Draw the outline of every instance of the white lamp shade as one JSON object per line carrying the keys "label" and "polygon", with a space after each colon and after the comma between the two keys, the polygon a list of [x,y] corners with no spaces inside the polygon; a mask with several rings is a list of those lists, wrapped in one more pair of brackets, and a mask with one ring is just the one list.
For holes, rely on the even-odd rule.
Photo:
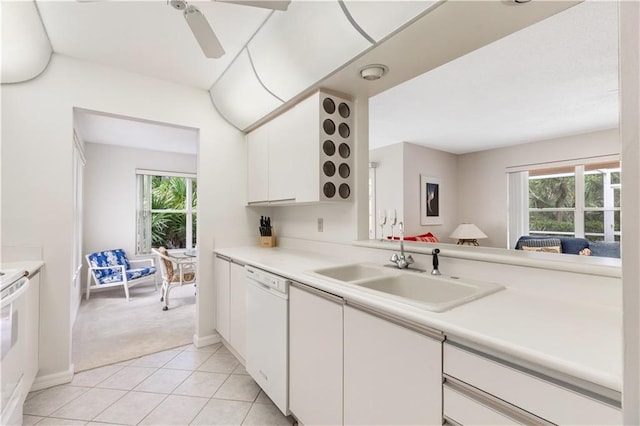
{"label": "white lamp shade", "polygon": [[488,238],[476,225],[467,223],[463,223],[458,226],[450,236],[450,238],[462,240],[468,240]]}

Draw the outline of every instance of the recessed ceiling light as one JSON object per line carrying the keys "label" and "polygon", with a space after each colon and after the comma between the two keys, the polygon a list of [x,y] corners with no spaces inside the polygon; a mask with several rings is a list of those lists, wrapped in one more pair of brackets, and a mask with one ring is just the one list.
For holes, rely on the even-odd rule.
{"label": "recessed ceiling light", "polygon": [[388,67],[384,65],[378,64],[371,64],[373,65],[368,65],[360,69],[359,73],[360,73],[361,78],[371,81],[380,79],[384,75],[388,72]]}

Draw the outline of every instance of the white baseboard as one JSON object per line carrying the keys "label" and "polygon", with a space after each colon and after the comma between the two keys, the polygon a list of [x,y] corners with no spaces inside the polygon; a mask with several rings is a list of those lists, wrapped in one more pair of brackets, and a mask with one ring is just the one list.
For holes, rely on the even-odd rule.
{"label": "white baseboard", "polygon": [[75,365],[71,364],[69,370],[61,372],[45,375],[38,375],[35,379],[30,391],[35,391],[51,387],[62,384],[70,383],[72,381],[74,373],[74,366]]}
{"label": "white baseboard", "polygon": [[236,358],[241,363],[243,367],[246,367],[246,361],[226,340],[222,339],[222,343]]}
{"label": "white baseboard", "polygon": [[206,336],[201,337],[194,333],[193,340],[193,344],[198,348],[200,348],[221,342],[221,338],[219,334],[214,332],[213,334]]}

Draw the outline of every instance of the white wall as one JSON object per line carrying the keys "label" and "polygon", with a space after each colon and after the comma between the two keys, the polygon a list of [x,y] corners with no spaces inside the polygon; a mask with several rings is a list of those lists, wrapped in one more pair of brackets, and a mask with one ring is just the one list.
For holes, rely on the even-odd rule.
{"label": "white wall", "polygon": [[620,120],[623,168],[622,173],[622,224],[624,231],[622,242],[623,279],[624,345],[623,410],[624,416],[624,424],[634,425],[640,424],[640,264],[638,260],[640,256],[640,190],[640,82],[638,78],[640,74],[640,2],[621,2],[619,14],[620,26],[620,81],[621,107]]}
{"label": "white wall", "polygon": [[[369,161],[377,163],[376,174],[376,202],[377,210],[386,210],[396,208],[398,217],[407,222],[406,229],[409,230],[409,223],[405,216],[404,206],[405,202],[404,187],[404,178],[403,171],[404,169],[403,144],[399,143],[379,148],[370,151],[369,156]],[[374,212],[376,219],[376,238],[381,238],[379,223],[377,216],[379,212]],[[390,235],[390,227],[388,223],[384,227],[384,237]],[[396,226],[394,234],[398,234]]]}
{"label": "white wall", "polygon": [[[370,151],[370,160],[379,163],[376,172],[376,202],[379,208],[396,208],[400,219],[405,222],[405,235],[419,235],[431,232],[443,242],[450,242],[448,236],[458,224],[457,191],[457,159],[456,155],[410,143],[402,142]],[[443,221],[442,225],[431,225],[425,226],[420,224],[421,211],[420,206],[420,174],[432,177],[437,177],[441,179],[440,211]],[[390,229],[387,224],[385,235],[389,235]],[[379,239],[379,226],[376,234]],[[393,234],[398,235],[397,227]]]}
{"label": "white wall", "polygon": [[[404,207],[407,235],[418,235],[431,232],[442,242],[457,242],[447,238],[459,224],[458,200],[457,196],[458,178],[457,155],[408,143],[403,143],[404,153]],[[420,207],[420,174],[441,179],[440,190],[440,214],[443,224],[426,226],[420,225],[421,212]]]}
{"label": "white wall", "polygon": [[132,258],[135,254],[136,246],[136,169],[182,172],[195,174],[197,170],[197,157],[192,155],[128,148],[119,146],[90,143],[86,143],[85,150],[87,163],[85,167],[84,220],[84,242],[83,247],[85,254],[101,250],[116,248],[123,248]]}
{"label": "white wall", "polygon": [[520,165],[533,164],[611,154],[617,154],[621,152],[619,133],[616,128],[597,132],[484,151],[461,155],[458,159],[458,195],[459,219],[463,222],[473,222],[489,237],[480,244],[492,247],[507,247],[507,181],[506,168]]}
{"label": "white wall", "polygon": [[207,92],[101,66],[55,54],[47,70],[37,78],[28,82],[2,86],[2,236],[4,246],[42,246],[46,265],[42,273],[41,296],[46,302],[41,305],[41,351],[39,380],[43,383],[65,382],[71,375],[71,305],[72,169],[73,107],[78,107],[199,129],[198,175],[199,221],[199,247],[201,251],[199,270],[199,294],[197,307],[196,338],[201,339],[215,335],[215,292],[213,286],[213,258],[209,256],[215,245],[224,246],[243,244],[254,241],[254,233],[248,234],[257,220],[253,213],[244,208],[246,185],[246,152],[243,135],[220,118],[213,108]]}

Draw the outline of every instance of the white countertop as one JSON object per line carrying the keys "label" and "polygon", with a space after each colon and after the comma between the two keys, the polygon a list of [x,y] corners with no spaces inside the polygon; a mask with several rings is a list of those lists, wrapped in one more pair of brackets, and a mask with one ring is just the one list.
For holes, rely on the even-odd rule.
{"label": "white countertop", "polygon": [[506,289],[441,313],[436,313],[381,297],[377,297],[356,288],[311,274],[311,270],[355,262],[315,253],[279,248],[242,247],[217,249],[216,253],[317,288],[371,307],[444,332],[448,338],[464,340],[536,365],[590,382],[618,392],[622,390],[622,313],[619,309],[568,301],[560,301],[512,288],[505,282]]}

